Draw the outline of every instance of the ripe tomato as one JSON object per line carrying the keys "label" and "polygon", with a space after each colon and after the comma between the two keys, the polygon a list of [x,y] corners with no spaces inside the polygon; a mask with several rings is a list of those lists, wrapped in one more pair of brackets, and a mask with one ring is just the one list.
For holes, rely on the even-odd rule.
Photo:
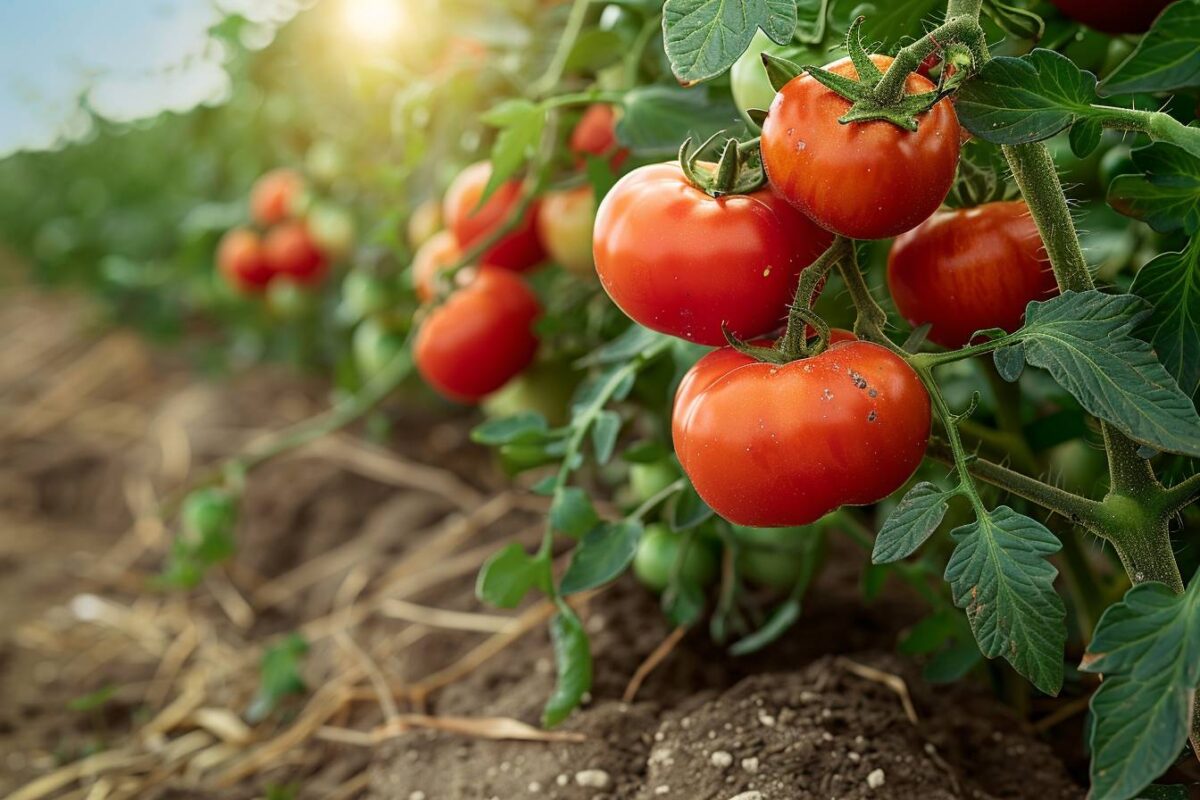
{"label": "ripe tomato", "polygon": [[419,372],[432,387],[449,398],[473,403],[500,388],[529,365],[536,354],[538,343],[531,327],[541,311],[536,297],[520,278],[510,272],[492,267],[483,267],[469,284],[453,292],[443,304],[433,309],[423,323],[415,341],[415,359]]}
{"label": "ripe tomato", "polygon": [[570,150],[576,155],[577,161],[581,163],[586,156],[590,155],[609,158],[610,166],[615,170],[619,169],[629,155],[629,151],[619,147],[615,132],[616,116],[613,107],[607,104],[593,104],[586,109],[572,132],[569,143]]}
{"label": "ripe tomato", "polygon": [[448,231],[441,231],[435,234],[419,247],[412,262],[411,273],[415,293],[420,301],[427,302],[437,297],[439,283],[445,280],[439,273],[457,262],[461,256],[461,252],[453,235]]}
{"label": "ripe tomato", "polygon": [[260,237],[254,232],[245,228],[235,228],[228,231],[222,238],[218,246],[217,255],[218,271],[231,286],[240,292],[249,294],[262,292],[270,281],[273,273],[267,261]]}
{"label": "ripe tomato", "polygon": [[1050,0],[1063,14],[1088,26],[1107,33],[1135,33],[1147,31],[1158,14],[1170,4],[1171,0]]}
{"label": "ripe tomato", "polygon": [[298,284],[313,285],[321,282],[325,276],[329,265],[328,257],[315,242],[305,223],[298,221],[290,221],[278,224],[268,232],[264,241],[265,257],[272,271],[277,275],[286,276]]}
{"label": "ripe tomato", "polygon": [[[761,144],[764,167],[773,186],[790,202],[824,228],[854,239],[889,238],[915,226],[935,212],[952,186],[959,157],[960,127],[950,99],[944,99],[918,117],[919,129],[912,133],[884,120],[843,124],[838,121],[851,104],[806,74],[791,80],[775,97],[763,126]],[[825,66],[828,71],[853,78],[858,76],[849,57]],[[931,91],[934,84],[914,73],[907,78],[906,88],[909,93]],[[872,54],[871,59],[884,71],[893,59]]]}
{"label": "ripe tomato", "polygon": [[913,326],[931,323],[929,339],[950,348],[965,345],[976,330],[998,327],[1011,333],[1021,326],[1027,303],[1057,295],[1058,287],[1037,228],[1024,201],[1018,200],[939,212],[914,229],[896,238],[888,257],[888,284],[896,307]]}
{"label": "ripe tomato", "polygon": [[[520,196],[521,181],[510,180],[499,186],[481,207],[476,208],[490,177],[492,168],[489,162],[479,162],[464,169],[453,182],[445,195],[443,214],[447,227],[453,234],[460,248],[466,250],[505,223]],[[479,259],[484,264],[517,271],[524,271],[537,265],[544,259],[545,253],[536,231],[538,204],[535,200],[514,230],[504,236]]]}
{"label": "ripe tomato", "polygon": [[[673,531],[661,523],[647,526],[637,548],[633,563],[633,570],[638,580],[653,591],[660,592],[666,589],[674,572],[684,541],[684,535]],[[710,585],[717,575],[719,563],[711,543],[698,536],[692,536],[679,568],[683,582],[700,586]]]}
{"label": "ripe tomato", "polygon": [[586,185],[569,190],[548,192],[543,196],[538,221],[538,234],[552,260],[569,270],[579,274],[594,275],[594,265],[592,251],[592,235],[596,212],[596,205],[591,187]]}
{"label": "ripe tomato", "polygon": [[832,238],[768,189],[714,198],[691,185],[677,163],[642,166],[622,178],[601,202],[594,229],[593,250],[597,271],[605,290],[626,314],[646,327],[705,345],[723,345],[722,323],[742,339],[764,334],[780,326],[792,301],[799,274],[827,248]]}
{"label": "ripe tomato", "polygon": [[281,168],[266,173],[259,178],[252,187],[250,195],[250,208],[253,219],[261,225],[273,225],[298,214],[301,197],[306,190],[306,181],[296,170]]}
{"label": "ripe tomato", "polygon": [[916,373],[901,358],[882,346],[862,341],[843,341],[812,357],[781,366],[753,361],[743,355],[740,367],[733,358],[723,361],[730,370],[708,382],[689,402],[677,399],[673,419],[676,451],[697,492],[719,515],[736,524],[760,527],[809,524],[838,506],[873,503],[894,492],[911,476],[922,459],[930,431],[930,399]]}

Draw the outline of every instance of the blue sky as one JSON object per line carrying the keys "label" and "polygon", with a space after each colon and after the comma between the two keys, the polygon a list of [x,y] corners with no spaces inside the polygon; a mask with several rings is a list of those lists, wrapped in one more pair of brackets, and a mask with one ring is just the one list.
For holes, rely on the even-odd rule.
{"label": "blue sky", "polygon": [[229,13],[239,12],[259,24],[253,33],[259,45],[268,43],[276,27],[292,17],[305,4],[305,0],[0,0],[0,157],[20,149],[46,149],[86,133],[86,117],[78,113],[78,98],[85,95],[93,108],[104,117],[123,121],[149,117],[163,110],[184,111],[202,103],[220,103],[229,91],[223,46],[206,35],[209,28]]}

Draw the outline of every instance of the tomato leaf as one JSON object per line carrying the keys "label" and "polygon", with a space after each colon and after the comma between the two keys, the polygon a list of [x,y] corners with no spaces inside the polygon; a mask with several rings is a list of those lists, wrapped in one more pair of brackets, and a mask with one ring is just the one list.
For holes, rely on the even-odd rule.
{"label": "tomato leaf", "polygon": [[1152,311],[1138,330],[1138,334],[1150,342],[1165,368],[1174,377],[1185,394],[1194,395],[1200,385],[1200,246],[1193,238],[1183,252],[1162,253],[1143,266],[1135,277],[1130,292],[1149,301]]}
{"label": "tomato leaf", "polygon": [[1044,33],[1045,25],[1041,17],[1026,9],[995,0],[983,0],[982,11],[1005,32],[1015,37],[1035,41],[1040,39]]}
{"label": "tomato leaf", "polygon": [[1004,380],[1011,383],[1018,380],[1024,368],[1025,363],[1024,346],[1020,342],[998,349],[993,355],[993,359],[998,372]]}
{"label": "tomato leaf", "polygon": [[978,647],[971,641],[962,641],[940,651],[926,664],[922,672],[924,679],[931,684],[946,684],[958,682],[982,661],[982,656]]}
{"label": "tomato leaf", "polygon": [[1069,132],[1069,143],[1073,154],[1078,158],[1082,159],[1093,153],[1100,143],[1102,132],[1102,126],[1098,120],[1084,117],[1073,124]]}
{"label": "tomato leaf", "polygon": [[866,17],[865,29],[872,39],[883,42],[883,47],[879,52],[894,54],[902,45],[914,40],[913,30],[921,31],[923,22],[934,22],[945,9],[945,2],[941,0],[864,0],[834,0],[832,14],[837,30],[845,30],[855,18],[861,15]]}
{"label": "tomato leaf", "polygon": [[559,724],[577,707],[592,684],[592,659],[587,635],[580,620],[567,604],[559,602],[559,613],[551,621],[550,630],[555,658],[557,677],[556,686],[543,711],[542,722],[545,727],[553,727]]}
{"label": "tomato leaf", "polygon": [[546,565],[544,561],[528,554],[520,544],[514,542],[506,546],[490,557],[481,569],[476,582],[476,596],[482,601],[499,608],[512,608],[518,605],[530,589],[544,580]]}
{"label": "tomato leaf", "polygon": [[794,625],[801,615],[801,602],[799,598],[790,597],[774,609],[762,627],[731,645],[728,651],[735,656],[742,656],[757,652],[775,641]]}
{"label": "tomato leaf", "polygon": [[594,451],[595,461],[601,465],[606,464],[612,457],[622,423],[622,418],[619,413],[609,410],[603,410],[597,414],[591,433]]}
{"label": "tomato leaf", "polygon": [[643,532],[642,524],[635,520],[623,520],[613,524],[598,524],[585,534],[573,553],[571,562],[561,581],[560,590],[563,594],[569,594],[597,587],[607,583],[622,574],[632,561]]}
{"label": "tomato leaf", "polygon": [[1191,236],[1200,231],[1200,158],[1177,146],[1165,143],[1156,143],[1132,152],[1134,164],[1142,174],[1117,175],[1111,182],[1107,198],[1109,205],[1122,214],[1144,221],[1160,232],[1182,230]]}
{"label": "tomato leaf", "polygon": [[597,525],[600,521],[590,499],[585,491],[578,487],[563,487],[555,492],[549,513],[551,525],[557,531],[576,538],[581,537]]}
{"label": "tomato leaf", "polygon": [[1046,370],[1090,413],[1110,423],[1137,442],[1169,452],[1200,457],[1200,419],[1192,402],[1156,357],[1149,344],[1132,336],[1133,327],[1143,322],[1151,312],[1142,299],[1131,295],[1111,295],[1094,290],[1083,292],[1068,291],[1048,301],[1033,301],[1027,306],[1026,325],[1018,334],[1023,342],[1025,361]]}
{"label": "tomato leaf", "polygon": [[616,134],[620,144],[647,158],[672,158],[677,156],[680,142],[690,137],[701,143],[720,130],[735,138],[745,133],[745,126],[728,92],[710,92],[704,87],[689,89],[670,86],[652,85],[633,88],[623,96],[624,113],[617,123]]}
{"label": "tomato leaf", "polygon": [[1022,57],[998,57],[984,64],[977,75],[966,81],[957,94],[956,108],[960,121],[977,137],[996,144],[1017,144],[1043,140],[1061,131],[1092,112],[1090,104],[1095,100],[1096,76],[1080,69],[1066,57],[1054,51],[1039,48]]}
{"label": "tomato leaf", "polygon": [[487,421],[475,427],[470,434],[472,442],[488,446],[496,446],[516,442],[534,442],[543,440],[548,430],[548,425],[545,419],[539,412],[527,411],[511,416]]}
{"label": "tomato leaf", "polygon": [[828,0],[796,0],[796,21],[793,38],[804,43],[818,43],[823,39],[826,26]]}
{"label": "tomato leaf", "polygon": [[689,483],[685,488],[673,497],[668,507],[668,523],[672,530],[679,532],[689,530],[698,526],[710,518],[714,512],[699,496]]}
{"label": "tomato leaf", "polygon": [[500,104],[482,115],[484,123],[500,128],[490,155],[492,171],[478,204],[483,204],[499,186],[512,177],[521,169],[539,142],[545,123],[545,112],[542,107],[525,99],[513,99]]}
{"label": "tomato leaf", "polygon": [[891,563],[907,557],[916,551],[934,532],[940,524],[948,507],[948,501],[957,491],[946,491],[929,482],[920,482],[908,491],[885,521],[876,539],[872,554],[872,563],[877,564]]}
{"label": "tomato leaf", "polygon": [[923,619],[911,627],[897,645],[897,650],[904,655],[920,655],[934,652],[952,638],[957,630],[954,618],[949,611],[939,611]]}
{"label": "tomato leaf", "polygon": [[575,362],[577,366],[582,367],[626,362],[638,356],[647,357],[660,347],[665,347],[671,338],[634,323],[618,336]]}
{"label": "tomato leaf", "polygon": [[576,40],[568,56],[564,69],[568,72],[590,71],[595,72],[619,61],[623,55],[624,39],[617,31],[592,28],[582,32]]}
{"label": "tomato leaf", "polygon": [[797,21],[797,0],[666,0],[663,9],[664,46],[674,74],[682,85],[688,86],[726,72],[748,47],[756,31],[760,28],[776,44],[786,44],[791,40]]}
{"label": "tomato leaf", "polygon": [[1200,86],[1200,1],[1186,0],[1169,5],[1141,39],[1133,53],[1105,78],[1098,89],[1102,95],[1141,92],[1163,92]]}
{"label": "tomato leaf", "polygon": [[298,633],[292,633],[277,643],[266,648],[260,664],[260,680],[259,687],[244,716],[252,723],[261,722],[274,711],[286,696],[305,693],[307,687],[300,673],[301,663],[309,648],[307,641]]}
{"label": "tomato leaf", "polygon": [[1176,594],[1162,583],[1142,583],[1129,590],[1122,601],[1108,608],[1099,621],[1081,670],[1103,674],[1105,679],[1091,699],[1092,723],[1090,733],[1092,794],[1096,797],[1129,799],[1172,765],[1184,746],[1190,726],[1193,700],[1200,681],[1200,577],[1194,577],[1186,593]]}
{"label": "tomato leaf", "polygon": [[1061,548],[1061,544],[1046,527],[1004,505],[989,513],[982,513],[975,522],[955,528],[951,535],[956,544],[945,572],[956,606],[965,610],[980,650],[988,658],[1002,657],[1040,690],[1053,696],[1060,690],[1064,675],[1063,654],[1066,639],[1065,604],[1052,586],[1058,570],[1047,559]]}

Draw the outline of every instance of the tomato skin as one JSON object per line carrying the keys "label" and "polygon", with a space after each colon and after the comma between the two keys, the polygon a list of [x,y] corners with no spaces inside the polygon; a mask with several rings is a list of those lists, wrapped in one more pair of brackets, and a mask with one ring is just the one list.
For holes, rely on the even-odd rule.
{"label": "tomato skin", "polygon": [[582,163],[586,156],[609,157],[610,166],[615,170],[619,169],[629,155],[629,151],[619,147],[615,132],[616,116],[614,108],[607,104],[593,104],[586,109],[570,135],[569,148],[576,156],[577,163]]}
{"label": "tomato skin", "polygon": [[826,249],[833,239],[768,189],[715,198],[692,186],[677,163],[642,166],[623,177],[605,197],[600,206],[594,230],[593,251],[597,272],[607,293],[626,314],[645,327],[705,345],[724,345],[723,322],[738,337],[749,338],[773,331],[783,323],[801,272]]}
{"label": "tomato skin", "polygon": [[[633,570],[639,581],[655,592],[661,592],[667,588],[684,540],[684,534],[675,532],[660,523],[648,525],[638,545],[633,562]],[[717,556],[710,545],[697,536],[692,536],[680,567],[681,578],[687,583],[703,587],[712,583],[717,574],[719,565]]]}
{"label": "tomato skin", "polygon": [[234,228],[225,233],[219,243],[216,257],[218,270],[225,280],[237,291],[247,294],[255,294],[263,292],[274,274],[266,258],[262,241],[255,232],[245,228]]}
{"label": "tomato skin", "polygon": [[414,351],[417,368],[428,384],[448,398],[464,402],[475,402],[502,387],[531,363],[537,351],[538,341],[531,329],[541,311],[535,295],[518,276],[508,271],[492,267],[483,267],[469,284],[454,291],[443,304],[431,310],[417,334]]}
{"label": "tomato skin", "polygon": [[968,343],[974,331],[997,327],[1011,333],[1021,326],[1028,301],[1048,299],[1059,291],[1037,228],[1024,201],[993,202],[977,207],[937,212],[918,227],[897,237],[888,256],[888,285],[897,308],[914,327],[930,322],[929,340],[953,349]]}
{"label": "tomato skin", "polygon": [[[764,167],[773,186],[797,208],[826,229],[854,239],[885,239],[912,228],[935,212],[953,184],[960,150],[960,127],[950,99],[944,99],[918,117],[919,129],[912,133],[884,120],[844,124],[837,122],[851,104],[805,73],[786,84],[774,99],[762,129],[761,147]],[[853,78],[858,76],[849,57],[824,66],[825,70]],[[908,92],[925,92],[935,88],[927,79],[912,73],[905,84]],[[872,54],[871,59],[884,71],[893,59]]]}
{"label": "tomato skin", "polygon": [[411,273],[415,292],[420,302],[427,302],[435,298],[439,281],[445,281],[439,275],[440,271],[453,265],[461,258],[461,252],[453,235],[448,231],[439,231],[419,247],[413,258]]}
{"label": "tomato skin", "polygon": [[586,185],[569,190],[548,192],[543,196],[538,221],[538,234],[552,260],[573,273],[590,276],[594,274],[594,265],[592,251],[592,238],[596,212],[596,205],[591,187]]}
{"label": "tomato skin", "polygon": [[[453,234],[460,248],[466,250],[500,226],[504,224],[511,210],[520,201],[521,181],[509,180],[496,189],[484,204],[476,210],[492,171],[491,163],[484,161],[466,167],[453,181],[444,198],[443,217],[448,228]],[[516,227],[483,254],[480,263],[520,272],[530,269],[544,260],[545,252],[535,230],[539,203],[534,201]]]}
{"label": "tomato skin", "polygon": [[294,170],[285,168],[279,168],[268,172],[261,176],[251,188],[250,197],[251,217],[260,225],[273,225],[293,216],[298,212],[299,201],[306,189],[306,182],[302,175]]}
{"label": "tomato skin", "polygon": [[278,224],[267,233],[264,242],[265,257],[275,275],[284,276],[301,285],[315,285],[323,280],[328,270],[330,260],[314,240],[305,223],[298,221],[289,221]]}
{"label": "tomato skin", "polygon": [[1158,14],[1170,4],[1171,0],[1050,0],[1064,15],[1088,26],[1110,34],[1127,33],[1139,33],[1148,30]]}
{"label": "tomato skin", "polygon": [[719,515],[740,526],[773,527],[809,524],[838,506],[870,504],[894,492],[912,475],[923,457],[930,432],[930,399],[918,376],[901,358],[880,345],[861,341],[845,341],[832,345],[821,354],[781,366],[759,362],[743,363],[717,378],[686,404],[677,403],[673,415],[685,415],[676,425],[676,451],[697,492]]}

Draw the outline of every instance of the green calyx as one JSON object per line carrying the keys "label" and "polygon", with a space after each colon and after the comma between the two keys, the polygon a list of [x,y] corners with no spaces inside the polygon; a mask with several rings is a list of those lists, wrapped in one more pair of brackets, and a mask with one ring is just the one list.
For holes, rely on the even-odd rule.
{"label": "green calyx", "polygon": [[746,194],[760,189],[766,182],[757,141],[742,143],[733,137],[727,140],[714,170],[699,164],[701,154],[724,133],[719,131],[694,150],[691,136],[682,143],[679,153],[679,164],[689,182],[694,186],[714,198],[735,194]]}

